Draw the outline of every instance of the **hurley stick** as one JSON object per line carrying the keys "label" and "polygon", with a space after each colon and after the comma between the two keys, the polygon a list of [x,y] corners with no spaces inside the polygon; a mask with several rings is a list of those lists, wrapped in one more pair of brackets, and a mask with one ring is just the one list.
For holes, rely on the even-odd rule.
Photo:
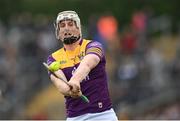
{"label": "hurley stick", "polygon": [[[69,83],[66,81],[61,77],[57,76],[54,72],[50,70],[48,65],[47,65],[44,61],[43,64],[46,68],[47,69],[57,78],[58,78],[68,85],[70,88],[71,90],[72,88],[71,84],[70,86]],[[89,103],[89,100],[86,96],[82,94],[80,97],[81,97],[81,99],[87,103]],[[62,72],[61,72],[62,74],[61,75],[65,74]]]}

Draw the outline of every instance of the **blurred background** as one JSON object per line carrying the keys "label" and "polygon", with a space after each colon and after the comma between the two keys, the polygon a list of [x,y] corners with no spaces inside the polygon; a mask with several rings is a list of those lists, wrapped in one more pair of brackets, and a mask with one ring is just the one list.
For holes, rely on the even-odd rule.
{"label": "blurred background", "polygon": [[96,40],[102,43],[106,52],[107,66],[110,93],[115,111],[119,119],[147,119],[151,120],[156,119],[180,119],[180,96],[179,92],[180,82],[180,17],[179,11],[180,0],[88,0],[0,0],[0,63],[1,67],[0,72],[0,119],[30,119],[34,120],[41,119],[65,119],[64,97],[61,95],[50,81],[45,68],[43,67],[42,62],[46,61],[47,56],[63,45],[55,39],[53,23],[58,12],[65,10],[75,10],[79,15],[81,19],[83,35],[84,38]]}

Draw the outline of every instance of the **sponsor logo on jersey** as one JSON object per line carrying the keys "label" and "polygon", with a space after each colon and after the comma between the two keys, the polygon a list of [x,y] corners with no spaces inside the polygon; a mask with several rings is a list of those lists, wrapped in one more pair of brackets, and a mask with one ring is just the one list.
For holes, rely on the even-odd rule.
{"label": "sponsor logo on jersey", "polygon": [[68,62],[64,60],[63,60],[59,62],[61,63],[59,64],[64,64]]}

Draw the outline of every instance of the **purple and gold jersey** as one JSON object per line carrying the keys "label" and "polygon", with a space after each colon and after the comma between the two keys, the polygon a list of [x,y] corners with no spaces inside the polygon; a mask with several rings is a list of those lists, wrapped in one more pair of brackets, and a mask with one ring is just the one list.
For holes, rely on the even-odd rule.
{"label": "purple and gold jersey", "polygon": [[91,41],[83,39],[80,43],[78,47],[73,51],[68,51],[64,49],[66,48],[62,48],[58,50],[48,57],[47,63],[50,64],[54,61],[60,61],[62,71],[63,71],[68,81],[72,76],[73,74],[76,70],[84,56],[88,55],[89,54],[93,54],[97,55],[100,59],[100,61],[96,67],[92,69],[88,75],[86,77],[80,84],[82,93],[87,96],[90,101],[90,103],[83,102],[81,98],[73,98],[65,96],[66,101],[67,117],[73,117],[88,113],[96,113],[104,111],[109,109],[112,108],[111,100],[110,99],[108,90],[107,79],[105,68],[105,56],[103,51],[102,46],[99,42]]}

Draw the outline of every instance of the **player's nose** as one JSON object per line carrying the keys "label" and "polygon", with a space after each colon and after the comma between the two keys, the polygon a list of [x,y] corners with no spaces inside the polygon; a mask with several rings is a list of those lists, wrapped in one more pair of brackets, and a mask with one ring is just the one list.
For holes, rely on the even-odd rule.
{"label": "player's nose", "polygon": [[68,32],[64,33],[64,36],[71,36],[72,34]]}

